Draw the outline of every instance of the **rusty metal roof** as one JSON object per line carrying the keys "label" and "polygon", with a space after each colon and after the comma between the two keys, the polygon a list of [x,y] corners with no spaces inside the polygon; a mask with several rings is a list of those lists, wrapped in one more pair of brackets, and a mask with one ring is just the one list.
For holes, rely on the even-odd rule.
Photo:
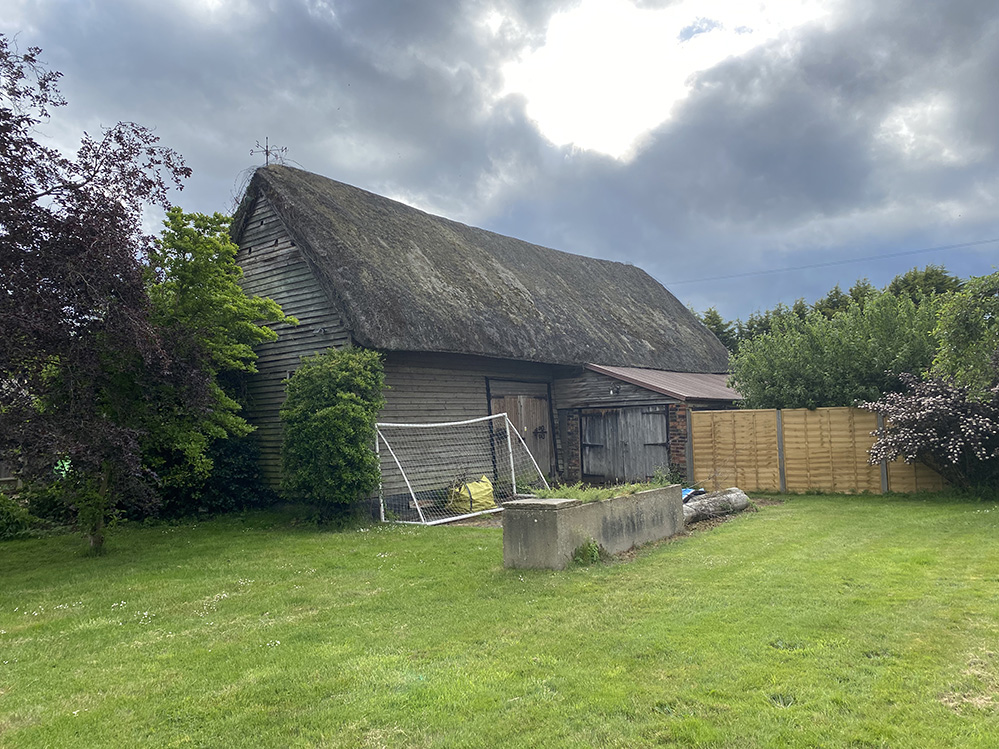
{"label": "rusty metal roof", "polygon": [[586,369],[656,392],[684,401],[731,401],[742,400],[739,392],[727,386],[728,374],[711,374],[667,371],[654,369],[587,364]]}

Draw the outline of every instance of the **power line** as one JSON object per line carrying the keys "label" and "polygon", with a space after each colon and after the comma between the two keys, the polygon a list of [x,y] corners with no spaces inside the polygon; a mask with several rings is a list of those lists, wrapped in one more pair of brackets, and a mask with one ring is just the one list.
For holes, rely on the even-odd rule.
{"label": "power line", "polygon": [[891,258],[933,252],[958,249],[999,242],[999,238],[994,238],[963,243],[889,253],[885,254],[865,257],[834,260],[799,266],[753,271],[727,275],[683,280],[670,282],[670,287],[682,284],[696,283],[740,278],[811,269]]}

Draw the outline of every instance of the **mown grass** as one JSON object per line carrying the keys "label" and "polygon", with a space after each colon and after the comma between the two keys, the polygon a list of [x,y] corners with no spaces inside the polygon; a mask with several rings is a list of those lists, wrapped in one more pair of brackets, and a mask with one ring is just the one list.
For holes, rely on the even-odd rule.
{"label": "mown grass", "polygon": [[338,534],[317,532],[264,514],[181,526],[127,527],[116,532],[106,557],[83,557],[73,536],[0,543],[0,745],[13,747],[182,746],[561,746],[876,747],[995,746],[999,725],[999,508],[961,499],[807,496],[746,514],[707,532],[646,548],[630,561],[547,573],[504,570],[500,530],[474,527],[379,527]]}

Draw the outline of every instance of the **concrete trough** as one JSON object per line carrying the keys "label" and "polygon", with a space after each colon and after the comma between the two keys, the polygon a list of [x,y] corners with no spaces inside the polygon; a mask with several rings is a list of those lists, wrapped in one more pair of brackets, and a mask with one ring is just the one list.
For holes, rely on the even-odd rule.
{"label": "concrete trough", "polygon": [[570,564],[575,550],[593,539],[606,553],[617,554],[639,545],[669,537],[682,531],[684,523],[680,485],[672,485],[631,495],[591,502],[583,502],[577,499],[524,499],[504,503],[503,526],[504,566],[510,568],[564,569]]}

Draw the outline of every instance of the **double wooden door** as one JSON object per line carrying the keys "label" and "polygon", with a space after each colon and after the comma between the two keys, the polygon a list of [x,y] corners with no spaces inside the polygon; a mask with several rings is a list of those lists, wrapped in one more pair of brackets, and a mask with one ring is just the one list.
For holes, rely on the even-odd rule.
{"label": "double wooden door", "polygon": [[582,473],[584,481],[596,483],[617,483],[649,480],[658,470],[669,466],[668,406],[664,405],[581,410]]}

